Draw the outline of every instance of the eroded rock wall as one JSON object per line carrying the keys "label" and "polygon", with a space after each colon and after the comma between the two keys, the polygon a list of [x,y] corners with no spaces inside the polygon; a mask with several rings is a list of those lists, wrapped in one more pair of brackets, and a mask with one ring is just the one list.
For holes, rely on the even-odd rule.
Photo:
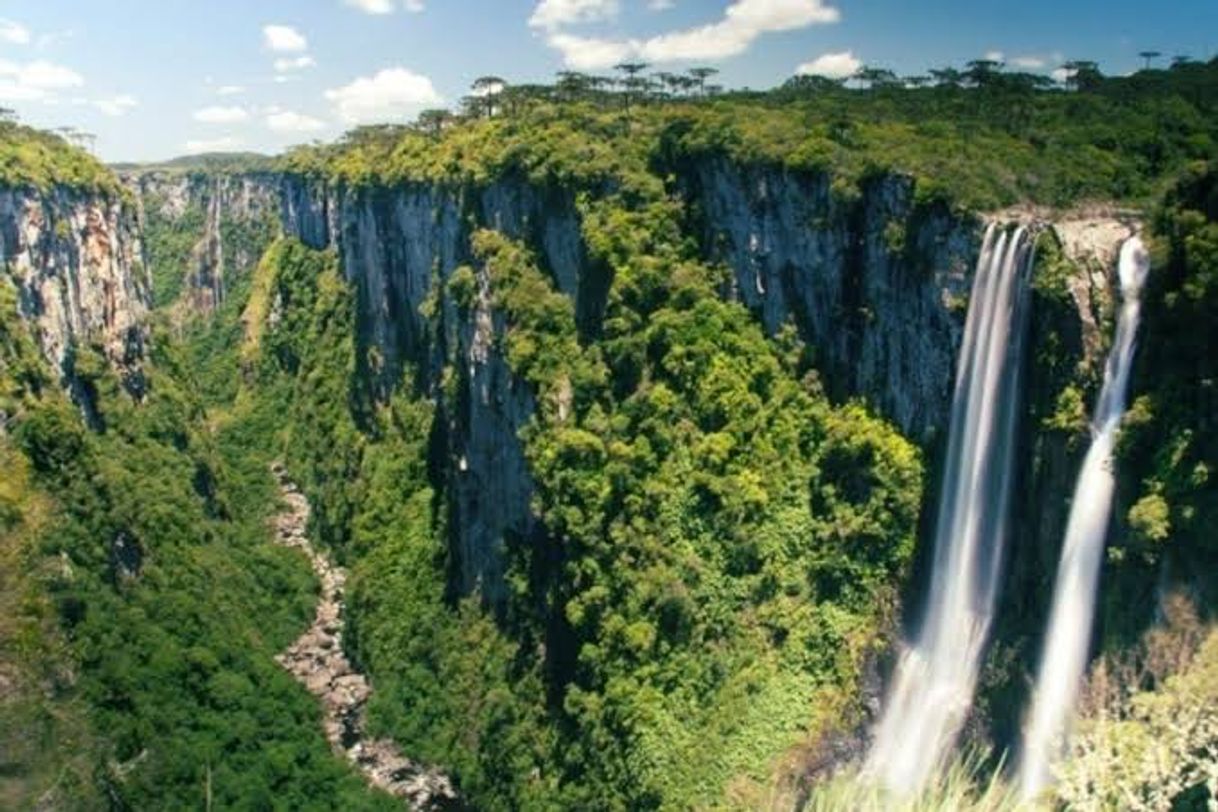
{"label": "eroded rock wall", "polygon": [[100,352],[135,395],[143,390],[141,366],[148,337],[149,282],[144,268],[137,220],[133,208],[120,197],[61,188],[45,191],[29,188],[0,188],[0,253],[5,271],[17,288],[19,313],[27,322],[47,362],[60,374],[62,384],[83,408],[89,409],[88,396],[77,368],[80,351],[87,346]]}

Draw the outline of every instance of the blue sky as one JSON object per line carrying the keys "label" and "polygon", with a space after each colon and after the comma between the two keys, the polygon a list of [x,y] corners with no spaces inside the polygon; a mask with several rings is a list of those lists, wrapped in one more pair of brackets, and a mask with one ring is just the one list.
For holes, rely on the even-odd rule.
{"label": "blue sky", "polygon": [[490,73],[515,81],[545,81],[567,66],[594,71],[627,57],[651,61],[657,69],[678,70],[700,63],[717,67],[726,86],[772,87],[799,70],[841,74],[862,62],[910,74],[999,52],[1007,62],[1048,73],[1070,58],[1095,60],[1108,73],[1126,73],[1141,64],[1136,52],[1146,49],[1210,59],[1218,42],[1218,3],[1213,0],[1169,0],[1152,5],[1132,0],[1024,0],[1020,3],[886,0],[203,0],[0,0],[0,102],[36,126],[74,126],[97,135],[97,151],[106,160],[154,160],[205,149],[279,150],[291,144],[334,137],[357,123],[411,119],[421,108],[456,104],[475,77]]}

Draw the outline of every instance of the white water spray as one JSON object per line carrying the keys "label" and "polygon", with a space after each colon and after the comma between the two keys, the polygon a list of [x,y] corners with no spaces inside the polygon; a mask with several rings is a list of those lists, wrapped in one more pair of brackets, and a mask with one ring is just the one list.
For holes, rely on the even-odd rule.
{"label": "white water spray", "polygon": [[1087,659],[1099,573],[1114,492],[1113,449],[1125,405],[1140,313],[1140,295],[1150,264],[1142,241],[1135,236],[1123,244],[1118,265],[1123,302],[1094,418],[1092,443],[1079,474],[1068,523],[1032,707],[1025,729],[1020,768],[1021,791],[1026,800],[1037,796],[1048,783],[1053,761],[1062,747]]}
{"label": "white water spray", "polygon": [[1011,476],[1012,445],[1021,389],[1020,384],[1032,245],[1023,227],[1011,232],[991,225],[986,233],[976,272],[958,365],[934,546],[934,561],[926,615],[916,641],[902,652],[865,771],[902,795],[917,793],[943,764],[954,743],[971,704],[984,643],[991,624],[1004,546]]}

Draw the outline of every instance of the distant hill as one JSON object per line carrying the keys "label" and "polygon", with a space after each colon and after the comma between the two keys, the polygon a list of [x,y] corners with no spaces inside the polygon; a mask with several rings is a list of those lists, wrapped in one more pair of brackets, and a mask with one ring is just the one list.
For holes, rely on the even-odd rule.
{"label": "distant hill", "polygon": [[214,172],[241,172],[273,169],[276,157],[254,152],[215,152],[183,156],[160,162],[144,163],[121,163],[111,164],[111,168],[120,172],[157,170],[183,172],[203,171]]}

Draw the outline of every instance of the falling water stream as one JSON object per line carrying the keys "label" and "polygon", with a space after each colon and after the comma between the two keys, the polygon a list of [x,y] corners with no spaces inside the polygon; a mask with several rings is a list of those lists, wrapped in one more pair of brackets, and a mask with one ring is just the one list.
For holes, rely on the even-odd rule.
{"label": "falling water stream", "polygon": [[1063,744],[1087,658],[1101,560],[1114,491],[1113,450],[1125,403],[1140,313],[1140,296],[1150,262],[1141,240],[1135,236],[1122,244],[1119,272],[1123,303],[1094,418],[1092,443],[1079,474],[1068,523],[1031,711],[1025,728],[1020,767],[1020,787],[1025,798],[1035,797],[1048,784],[1052,762]]}
{"label": "falling water stream", "polygon": [[916,639],[902,650],[865,771],[898,793],[918,792],[944,761],[954,744],[971,703],[985,640],[991,624],[1002,559],[1011,482],[1014,429],[1020,405],[1020,383],[1033,242],[1024,227],[1011,230],[992,225],[987,229],[976,271],[957,371],[934,543],[934,561],[926,613]]}

